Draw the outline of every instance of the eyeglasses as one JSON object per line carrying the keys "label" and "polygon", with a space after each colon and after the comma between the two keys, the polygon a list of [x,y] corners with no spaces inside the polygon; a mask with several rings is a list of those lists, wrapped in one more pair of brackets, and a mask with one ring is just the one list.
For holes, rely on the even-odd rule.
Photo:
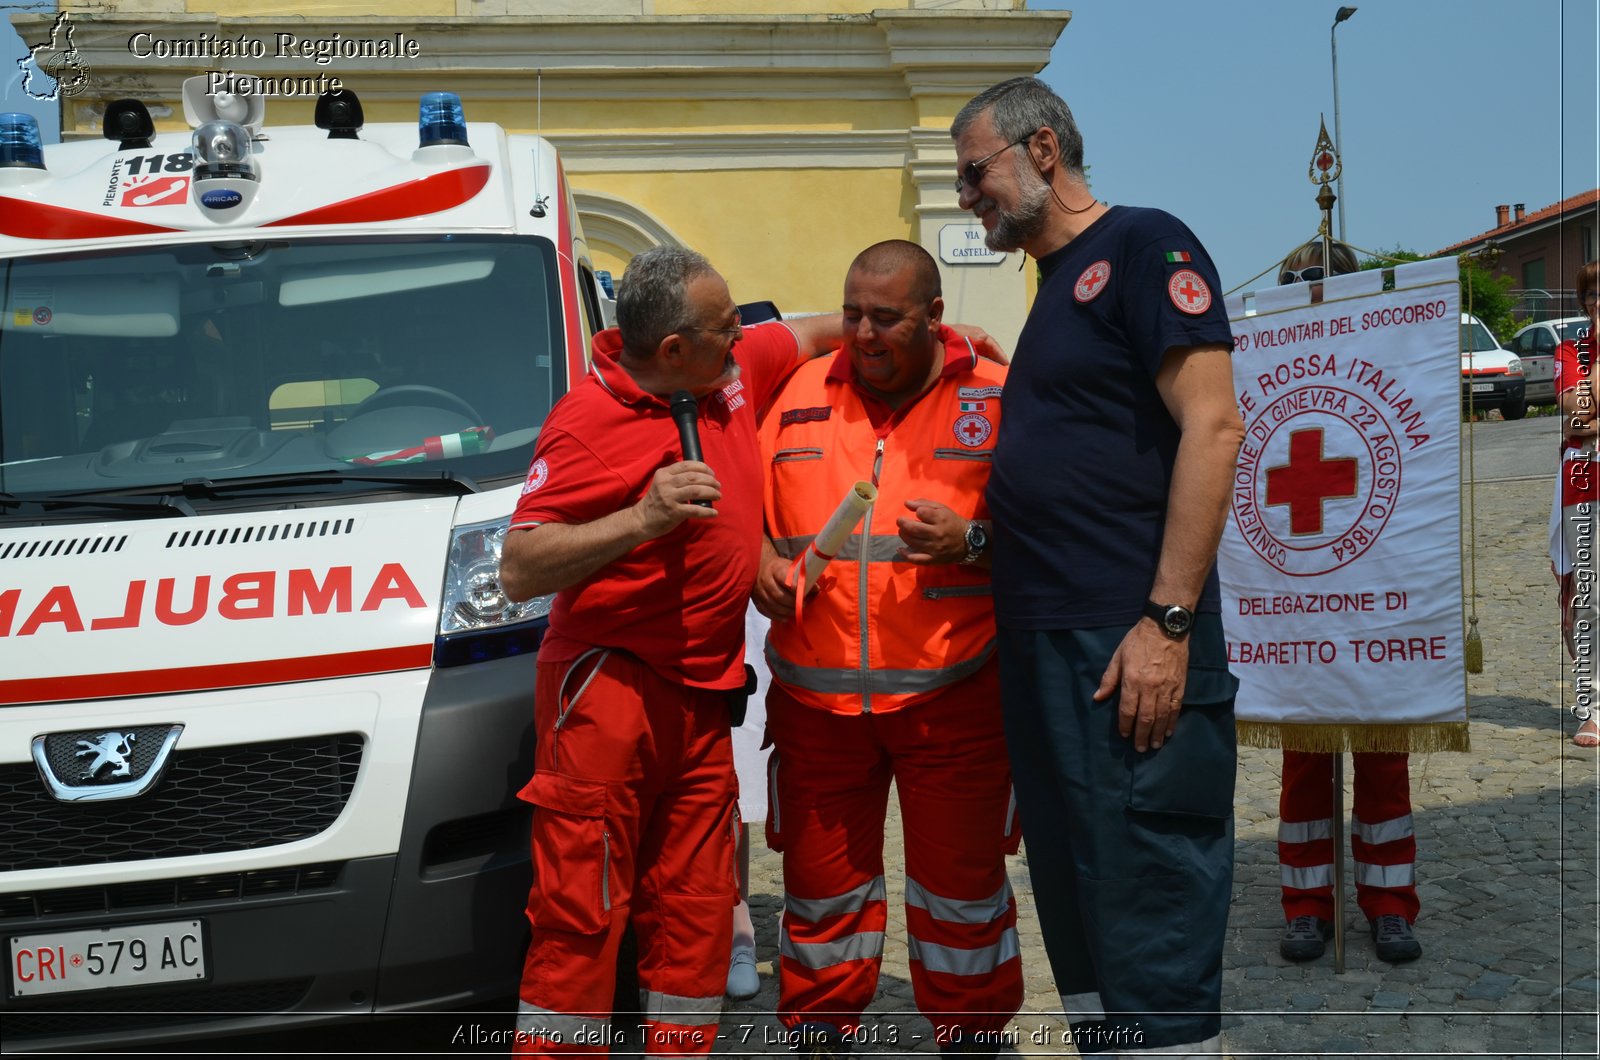
{"label": "eyeglasses", "polygon": [[742,316],[736,306],[734,314],[735,320],[733,327],[715,327],[687,326],[677,329],[681,331],[698,331],[722,334],[732,336],[742,335]]}
{"label": "eyeglasses", "polygon": [[1279,279],[1279,285],[1286,285],[1298,282],[1314,282],[1322,280],[1325,274],[1324,267],[1317,265],[1297,270],[1284,270]]}
{"label": "eyeglasses", "polygon": [[1036,130],[1000,148],[979,160],[966,163],[962,170],[962,175],[954,183],[955,190],[959,195],[968,185],[975,188],[982,182],[988,163],[997,156],[1010,148],[1027,143],[1040,130]]}

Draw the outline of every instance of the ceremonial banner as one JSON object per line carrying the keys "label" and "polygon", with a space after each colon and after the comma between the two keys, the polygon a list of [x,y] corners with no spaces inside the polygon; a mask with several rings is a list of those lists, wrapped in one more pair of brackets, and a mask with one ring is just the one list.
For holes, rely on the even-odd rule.
{"label": "ceremonial banner", "polygon": [[1460,451],[1459,294],[1456,262],[1450,259],[1398,266],[1386,292],[1381,269],[1332,277],[1321,284],[1323,301],[1310,305],[1312,283],[1258,291],[1249,316],[1239,296],[1228,302],[1235,343],[1232,367],[1245,428],[1218,562],[1230,669],[1242,682],[1235,705],[1243,743],[1317,751],[1424,751],[1467,748],[1460,541]]}

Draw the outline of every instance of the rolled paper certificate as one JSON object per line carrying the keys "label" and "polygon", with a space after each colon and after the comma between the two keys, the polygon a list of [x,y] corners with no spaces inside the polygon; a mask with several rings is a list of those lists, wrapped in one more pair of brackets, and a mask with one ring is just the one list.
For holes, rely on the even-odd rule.
{"label": "rolled paper certificate", "polygon": [[870,482],[858,481],[846,494],[838,507],[806,549],[797,568],[803,563],[805,582],[803,595],[813,592],[821,574],[859,524],[866,512],[877,499],[878,491]]}

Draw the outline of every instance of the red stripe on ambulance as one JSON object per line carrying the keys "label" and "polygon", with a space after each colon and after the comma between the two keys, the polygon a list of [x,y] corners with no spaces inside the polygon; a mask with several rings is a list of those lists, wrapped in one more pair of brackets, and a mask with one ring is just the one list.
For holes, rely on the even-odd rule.
{"label": "red stripe on ambulance", "polygon": [[278,227],[299,225],[358,224],[407,218],[435,213],[461,205],[476,196],[488,183],[492,166],[485,164],[451,170],[361,195],[273,221],[263,223],[261,227]]}
{"label": "red stripe on ambulance", "polygon": [[217,689],[280,684],[426,668],[431,665],[433,647],[431,643],[374,650],[201,666],[0,681],[0,705],[56,702],[189,692]]}

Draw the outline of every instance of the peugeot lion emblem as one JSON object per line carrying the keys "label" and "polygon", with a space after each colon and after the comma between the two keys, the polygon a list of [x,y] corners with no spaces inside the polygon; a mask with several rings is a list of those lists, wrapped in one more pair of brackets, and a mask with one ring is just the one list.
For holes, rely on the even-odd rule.
{"label": "peugeot lion emblem", "polygon": [[184,727],[180,724],[158,724],[116,728],[58,732],[35,736],[32,741],[32,758],[51,797],[64,802],[105,801],[134,798],[151,790],[165,773],[171,753]]}

